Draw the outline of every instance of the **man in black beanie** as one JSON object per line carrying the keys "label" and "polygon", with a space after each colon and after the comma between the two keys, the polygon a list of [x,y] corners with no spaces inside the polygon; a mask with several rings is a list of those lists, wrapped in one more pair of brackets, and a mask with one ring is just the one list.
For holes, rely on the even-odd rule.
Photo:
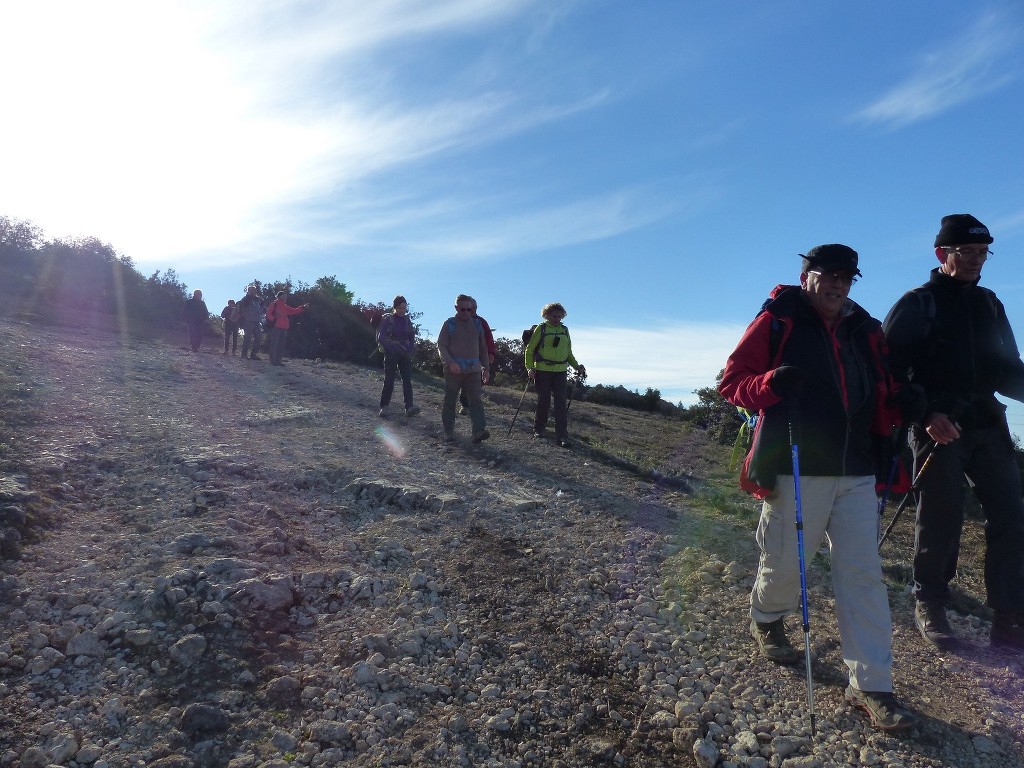
{"label": "man in black beanie", "polygon": [[922,387],[929,403],[922,419],[912,427],[910,439],[915,458],[915,474],[930,455],[930,463],[920,479],[913,570],[916,602],[915,622],[924,639],[944,651],[959,646],[946,612],[950,581],[955,576],[964,516],[965,476],[969,479],[986,518],[985,582],[988,602],[994,613],[990,637],[991,646],[1020,654],[1024,649],[1024,515],[1020,474],[1004,410],[994,392],[1024,402],[1024,368],[1004,307],[993,292],[977,285],[993,239],[987,227],[969,213],[944,216],[934,244],[938,264],[925,284],[903,295],[890,311],[883,324],[894,377]]}

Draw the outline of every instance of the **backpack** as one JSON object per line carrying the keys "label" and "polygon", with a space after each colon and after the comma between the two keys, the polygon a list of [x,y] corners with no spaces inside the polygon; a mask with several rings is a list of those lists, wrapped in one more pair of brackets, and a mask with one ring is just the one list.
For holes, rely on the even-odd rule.
{"label": "backpack", "polygon": [[[924,315],[926,323],[924,336],[927,340],[931,335],[937,313],[935,298],[932,292],[925,286],[920,286],[907,292],[915,296]],[[995,300],[995,294],[990,290],[979,287],[993,318],[998,318],[998,310]],[[937,343],[938,339],[934,339],[930,341],[933,348]]]}
{"label": "backpack", "polygon": [[[375,324],[371,318],[371,325],[378,329],[378,337],[384,329],[385,323],[387,324],[386,335],[393,340],[393,313],[385,313],[378,318]],[[380,354],[385,354],[385,349],[382,343],[378,339],[377,350]]]}
{"label": "backpack", "polygon": [[[730,457],[729,472],[735,471],[739,463],[750,449],[752,439],[759,417],[759,412],[742,407],[736,406],[737,414],[743,421],[739,428]],[[774,316],[770,328],[769,342],[770,346],[770,358],[774,362],[780,348],[782,336],[782,323]],[[771,300],[767,299],[758,314],[759,315],[763,312]]]}
{"label": "backpack", "polygon": [[[456,327],[456,322],[455,318],[449,318],[447,322],[449,335],[454,334]],[[479,318],[474,316],[473,320],[478,332],[482,334],[484,333],[482,324]]]}
{"label": "backpack", "polygon": [[[562,364],[567,362],[569,346],[568,342],[562,350],[558,350],[562,337],[569,338],[569,330],[565,325],[558,326],[562,329],[557,332],[548,331],[546,322],[529,329],[524,330],[522,336],[525,347],[531,340],[535,332],[540,328],[540,338],[534,350],[534,360],[549,364]],[[543,355],[542,350],[547,351],[557,350],[552,357],[559,357],[562,359],[552,359]],[[554,340],[545,347],[546,337],[550,337]]]}

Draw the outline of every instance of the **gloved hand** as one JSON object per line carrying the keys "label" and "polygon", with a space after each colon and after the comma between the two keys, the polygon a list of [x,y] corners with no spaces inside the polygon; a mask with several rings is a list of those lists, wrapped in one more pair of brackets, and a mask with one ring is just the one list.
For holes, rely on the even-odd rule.
{"label": "gloved hand", "polygon": [[576,368],[576,376],[579,381],[585,380],[587,376],[585,366],[581,365]]}
{"label": "gloved hand", "polygon": [[899,409],[901,417],[905,423],[920,423],[927,414],[929,402],[924,389],[919,385],[911,383],[905,385],[892,396],[893,404]]}
{"label": "gloved hand", "polygon": [[798,395],[802,388],[804,381],[804,375],[801,369],[792,365],[783,365],[773,371],[769,384],[772,392],[784,400]]}

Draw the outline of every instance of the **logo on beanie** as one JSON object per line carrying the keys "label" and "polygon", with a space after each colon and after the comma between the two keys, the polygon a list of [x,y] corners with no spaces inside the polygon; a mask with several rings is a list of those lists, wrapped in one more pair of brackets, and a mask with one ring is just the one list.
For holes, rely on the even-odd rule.
{"label": "logo on beanie", "polygon": [[939,232],[934,243],[936,247],[943,247],[974,243],[992,244],[993,239],[988,228],[971,214],[950,214],[942,218]]}

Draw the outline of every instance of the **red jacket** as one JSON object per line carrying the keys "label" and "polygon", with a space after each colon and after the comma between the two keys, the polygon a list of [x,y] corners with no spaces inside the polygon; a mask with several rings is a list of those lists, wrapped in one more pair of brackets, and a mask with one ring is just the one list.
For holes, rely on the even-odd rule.
{"label": "red jacket", "polygon": [[[879,466],[882,446],[900,424],[898,411],[889,405],[895,386],[887,366],[887,352],[879,321],[850,301],[836,329],[830,329],[805,299],[799,286],[778,286],[747,330],[727,362],[718,391],[732,404],[759,412],[752,445],[741,474],[741,486],[761,499],[776,487],[776,476],[792,474],[790,435],[800,446],[800,475],[839,476],[887,475],[888,466]],[[783,402],[770,388],[773,369],[786,364],[799,367],[805,378],[800,396]]]}
{"label": "red jacket", "polygon": [[287,304],[284,297],[275,300],[267,309],[266,316],[271,328],[288,329],[290,326],[289,316],[300,314],[305,311],[305,306],[292,307]]}

